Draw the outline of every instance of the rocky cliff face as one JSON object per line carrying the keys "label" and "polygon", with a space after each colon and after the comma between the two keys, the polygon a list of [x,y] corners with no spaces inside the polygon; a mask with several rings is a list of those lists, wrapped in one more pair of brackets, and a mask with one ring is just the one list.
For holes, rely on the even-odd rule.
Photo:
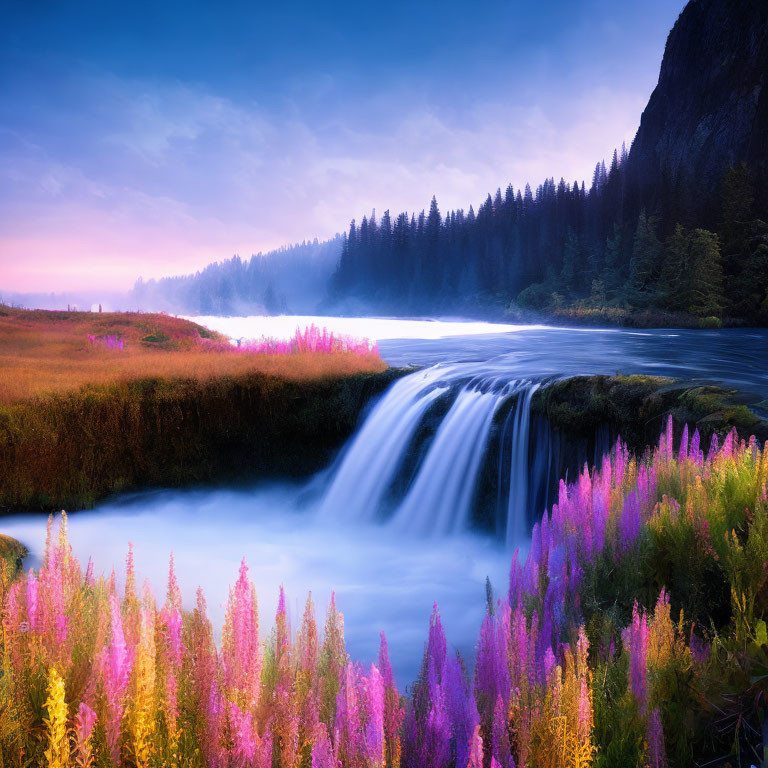
{"label": "rocky cliff face", "polygon": [[644,198],[652,194],[651,187],[664,177],[692,196],[691,204],[700,214],[706,205],[696,194],[696,189],[711,191],[719,182],[726,167],[743,161],[762,179],[768,178],[768,0],[691,0],[680,15],[668,38],[658,83],[642,116],[641,123],[630,153],[630,165]]}

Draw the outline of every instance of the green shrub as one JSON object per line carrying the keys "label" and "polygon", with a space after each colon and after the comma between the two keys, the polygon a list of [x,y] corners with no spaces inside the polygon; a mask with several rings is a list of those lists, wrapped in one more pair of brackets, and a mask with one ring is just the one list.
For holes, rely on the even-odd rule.
{"label": "green shrub", "polygon": [[517,303],[523,308],[535,310],[542,310],[549,306],[552,300],[552,291],[543,283],[533,283],[520,292],[517,297]]}

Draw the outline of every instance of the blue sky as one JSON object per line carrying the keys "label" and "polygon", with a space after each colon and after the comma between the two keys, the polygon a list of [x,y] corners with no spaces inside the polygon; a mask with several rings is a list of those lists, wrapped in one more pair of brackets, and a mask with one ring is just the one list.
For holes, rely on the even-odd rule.
{"label": "blue sky", "polygon": [[563,0],[369,4],[225,2],[33,0],[5,5],[0,44],[0,290],[50,290],[129,287],[135,278],[192,271],[211,261],[267,249],[306,238],[330,236],[372,209],[420,210],[435,193],[442,209],[475,205],[498,186],[538,184],[547,176],[589,180],[594,164],[635,133],[642,109],[656,82],[666,36],[684,4],[681,0]]}

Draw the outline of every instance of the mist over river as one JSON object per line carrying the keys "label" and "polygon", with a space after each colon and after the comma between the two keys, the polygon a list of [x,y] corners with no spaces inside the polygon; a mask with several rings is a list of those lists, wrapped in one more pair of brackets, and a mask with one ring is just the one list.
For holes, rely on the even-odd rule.
{"label": "mist over river", "polygon": [[[199,322],[236,338],[291,335],[296,326],[315,325],[377,340],[383,358],[392,366],[418,365],[428,368],[401,380],[367,410],[358,433],[332,466],[308,482],[222,490],[156,491],[122,496],[70,517],[70,540],[83,564],[91,554],[97,573],[114,570],[122,582],[127,542],[133,541],[138,578],[149,578],[158,597],[164,595],[169,554],[173,552],[186,607],[192,606],[197,585],[203,586],[214,627],[221,629],[229,585],[235,581],[240,560],[244,556],[257,589],[262,633],[271,628],[280,584],[285,587],[291,625],[297,629],[308,590],[312,589],[320,624],[332,589],[345,619],[347,650],[356,661],[375,660],[381,631],[386,632],[395,671],[401,685],[412,681],[418,672],[433,602],[438,602],[450,644],[470,657],[485,610],[487,576],[498,593],[505,591],[512,546],[526,546],[523,528],[506,539],[469,531],[462,509],[446,505],[439,530],[428,530],[431,500],[450,487],[455,495],[467,494],[471,477],[455,481],[445,463],[468,474],[482,452],[486,433],[482,427],[509,392],[529,392],[549,376],[602,373],[643,373],[711,381],[748,393],[755,402],[768,399],[768,330],[745,329],[704,331],[567,329],[475,323],[337,318],[194,318]],[[433,446],[390,518],[377,511],[386,501],[386,472],[396,477],[403,448],[412,439],[424,412],[453,387],[463,387],[445,416]],[[28,515],[5,518],[1,529],[31,547],[31,564],[38,564],[45,537],[45,517]],[[527,425],[522,411],[512,426],[522,434]],[[417,526],[404,525],[403,516],[421,521]],[[509,503],[510,522],[521,513]]]}

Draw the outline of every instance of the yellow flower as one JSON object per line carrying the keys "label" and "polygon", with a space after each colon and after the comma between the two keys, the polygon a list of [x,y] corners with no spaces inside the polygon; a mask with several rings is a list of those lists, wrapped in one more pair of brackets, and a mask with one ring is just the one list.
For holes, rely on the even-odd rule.
{"label": "yellow flower", "polygon": [[67,768],[69,760],[69,746],[66,723],[67,717],[67,707],[65,699],[65,683],[55,668],[51,668],[47,687],[48,697],[45,703],[49,717],[44,720],[48,736],[48,748],[45,753],[46,763],[50,768]]}

